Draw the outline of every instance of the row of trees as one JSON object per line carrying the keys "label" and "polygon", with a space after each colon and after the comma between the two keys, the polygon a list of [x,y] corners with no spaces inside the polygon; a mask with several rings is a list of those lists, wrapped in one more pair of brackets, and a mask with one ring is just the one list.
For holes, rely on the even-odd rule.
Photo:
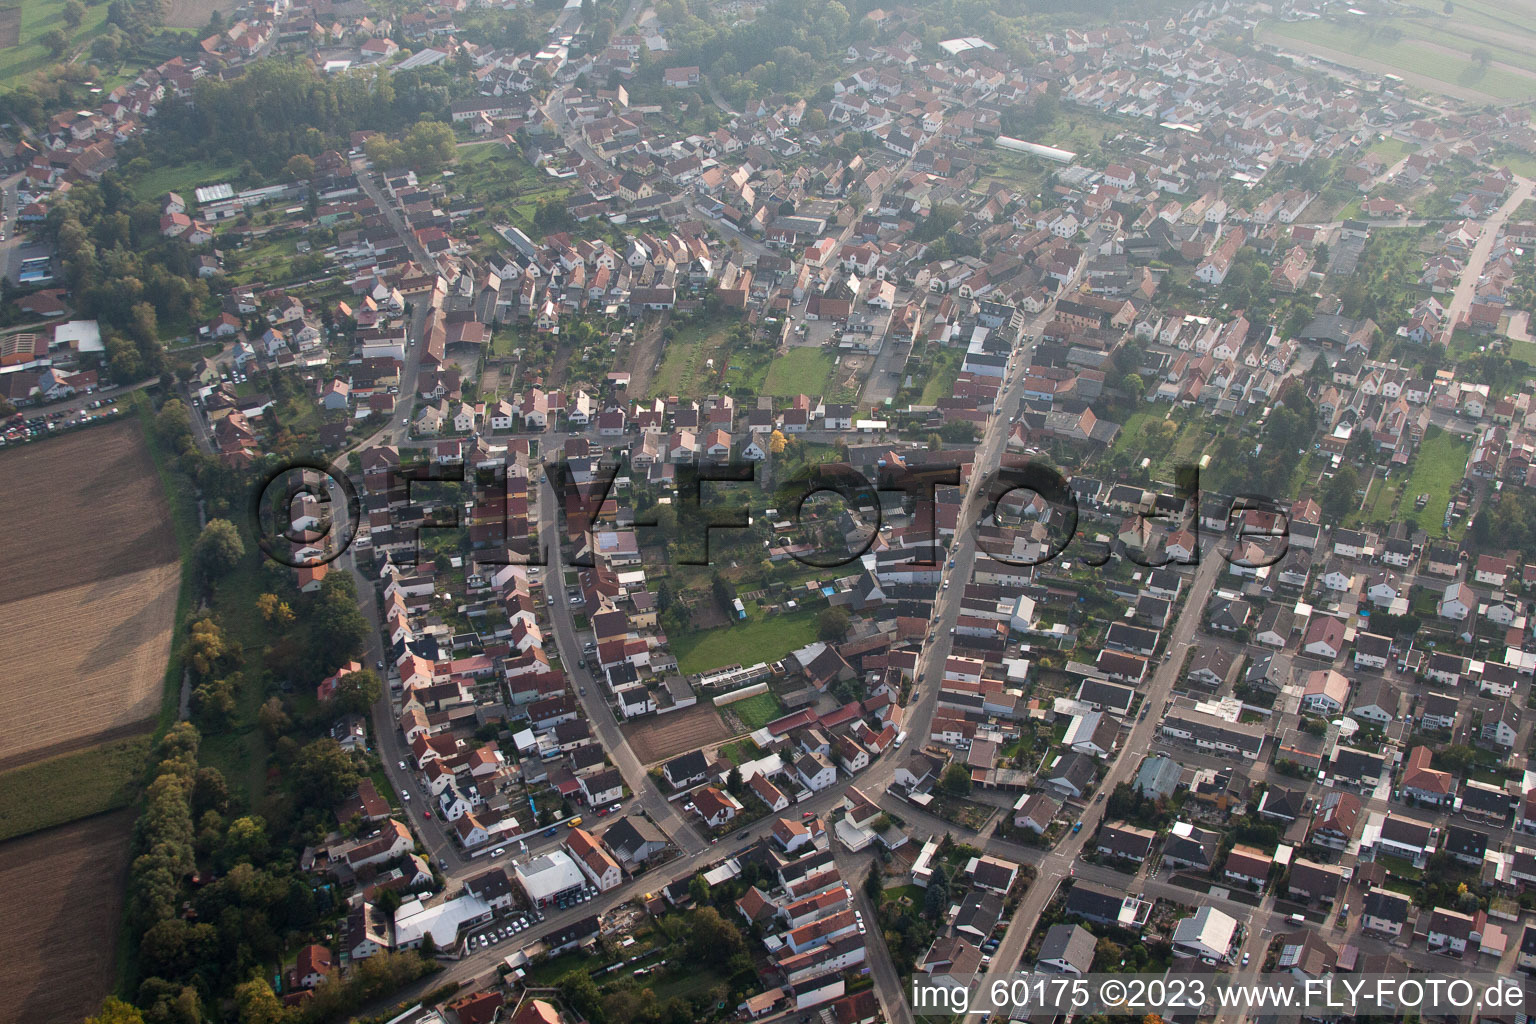
{"label": "row of trees", "polygon": [[[265,979],[291,948],[314,937],[338,909],[330,889],[318,888],[298,870],[298,851],[335,829],[334,808],[354,791],[369,768],[362,756],[345,751],[326,733],[338,714],[366,712],[383,691],[377,673],[363,669],[340,678],[333,697],[317,708],[298,713],[273,692],[261,704],[248,698],[285,677],[309,685],[360,654],[367,629],[351,574],[334,571],[315,595],[297,593],[285,568],[248,563],[249,539],[229,516],[246,501],[247,478],[197,450],[184,404],[169,399],[156,414],[151,427],[162,449],[173,454],[173,471],[197,482],[213,518],[192,548],[190,568],[208,601],[185,626],[180,656],[191,680],[194,724],[180,722],[160,742],[142,816],[136,826],[128,892],[128,921],[134,941],[134,1004],[108,1004],[100,1019],[153,1024],[190,1024],[203,1019],[207,1006],[233,1005],[233,1021],[331,1021],[435,967],[414,954],[357,965],[346,980],[323,987],[301,1012],[285,1008]],[[268,755],[265,792],[249,800],[233,793],[216,767],[197,764],[203,734],[258,729]],[[236,576],[242,589],[255,584],[263,591],[236,623],[218,599]],[[251,755],[262,756],[263,746],[240,740]],[[188,885],[195,871],[202,884]]]}

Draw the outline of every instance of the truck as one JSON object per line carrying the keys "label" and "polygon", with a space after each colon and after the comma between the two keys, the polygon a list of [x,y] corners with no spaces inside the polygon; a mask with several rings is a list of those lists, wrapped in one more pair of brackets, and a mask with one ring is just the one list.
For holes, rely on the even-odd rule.
{"label": "truck", "polygon": [[901,747],[906,739],[908,734],[906,731],[901,731],[895,739],[893,746],[897,748]]}

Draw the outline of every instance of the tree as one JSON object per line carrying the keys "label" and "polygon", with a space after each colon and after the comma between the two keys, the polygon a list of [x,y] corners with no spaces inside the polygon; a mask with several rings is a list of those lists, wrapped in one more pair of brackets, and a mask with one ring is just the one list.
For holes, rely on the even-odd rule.
{"label": "tree", "polygon": [[109,996],[104,1001],[98,1014],[85,1020],[83,1024],[144,1024],[144,1018],[141,1012],[135,1007],[114,996]]}
{"label": "tree", "polygon": [[935,865],[924,897],[923,916],[932,921],[941,920],[948,911],[949,903],[949,878],[943,865]]}
{"label": "tree", "polygon": [[79,0],[66,0],[63,10],[63,17],[68,27],[72,29],[79,28],[84,18],[86,12],[85,5]]}
{"label": "tree", "polygon": [[726,783],[728,791],[735,796],[739,796],[745,791],[745,784],[739,766],[733,765],[728,774]]}
{"label": "tree", "polygon": [[687,919],[689,933],[685,953],[692,962],[711,964],[722,963],[744,948],[740,931],[732,924],[724,919],[715,907],[704,907],[691,912]]}
{"label": "tree", "polygon": [[68,46],[68,37],[62,29],[54,28],[43,34],[40,41],[53,57],[57,58],[63,55]]}
{"label": "tree", "polygon": [[442,122],[423,120],[413,125],[402,141],[403,157],[409,165],[420,173],[432,173],[451,162],[454,156],[456,144],[452,129]]}
{"label": "tree", "polygon": [[963,796],[969,793],[971,788],[971,782],[970,773],[964,764],[953,762],[945,768],[939,781],[939,786],[943,792],[955,796]]}
{"label": "tree", "polygon": [[595,983],[589,973],[578,969],[568,973],[558,982],[557,987],[563,1000],[574,1010],[593,1024],[606,1024],[606,1018],[602,1009],[602,997]]}
{"label": "tree", "polygon": [[167,447],[177,454],[181,454],[193,448],[192,430],[189,411],[184,403],[173,397],[164,403],[155,418],[155,433]]}
{"label": "tree", "polygon": [[864,893],[871,902],[877,905],[883,890],[883,880],[879,864],[872,864],[863,884]]}
{"label": "tree", "polygon": [[1486,47],[1479,46],[1472,49],[1469,53],[1470,58],[1477,67],[1481,69],[1486,69],[1491,63],[1493,56],[1490,50]]}
{"label": "tree", "polygon": [[1325,514],[1333,521],[1339,521],[1358,508],[1358,472],[1353,465],[1345,464],[1336,471],[1332,479],[1324,486],[1320,503]]}
{"label": "tree", "polygon": [[257,598],[256,606],[264,621],[270,625],[285,626],[293,623],[294,617],[291,607],[274,594],[264,593]]}
{"label": "tree", "polygon": [[337,713],[366,714],[375,702],[379,700],[383,692],[382,682],[372,669],[362,669],[356,672],[349,673],[338,679],[334,690],[330,698],[330,703]]}
{"label": "tree", "polygon": [[284,176],[291,180],[300,181],[312,178],[315,172],[315,164],[313,158],[305,154],[299,153],[290,157],[284,167]]}
{"label": "tree", "polygon": [[729,615],[733,607],[734,591],[730,584],[720,572],[716,571],[711,574],[711,593],[718,607],[724,612]]}
{"label": "tree", "polygon": [[225,576],[237,566],[245,552],[243,542],[234,524],[225,519],[212,519],[204,528],[194,546],[192,556],[197,571],[205,583],[210,583]]}
{"label": "tree", "polygon": [[323,671],[331,671],[355,657],[361,650],[369,626],[358,608],[356,589],[350,573],[330,572],[325,578],[311,608],[311,653]]}
{"label": "tree", "polygon": [[266,980],[258,977],[235,987],[234,994],[238,1024],[280,1024],[288,1018],[288,1013]]}
{"label": "tree", "polygon": [[265,858],[269,843],[265,820],[259,816],[247,816],[235,819],[229,826],[225,839],[225,853],[235,860],[261,861]]}
{"label": "tree", "polygon": [[322,738],[311,742],[300,750],[288,772],[290,783],[301,804],[307,807],[330,808],[341,802],[356,788],[361,777],[355,760],[332,739]]}
{"label": "tree", "polygon": [[841,607],[829,607],[820,613],[818,620],[818,636],[823,642],[832,643],[840,641],[847,633],[851,617],[848,611]]}
{"label": "tree", "polygon": [[238,653],[238,645],[233,644],[226,639],[221,628],[211,618],[205,617],[195,621],[190,625],[183,655],[188,665],[199,678],[205,679],[210,678]]}

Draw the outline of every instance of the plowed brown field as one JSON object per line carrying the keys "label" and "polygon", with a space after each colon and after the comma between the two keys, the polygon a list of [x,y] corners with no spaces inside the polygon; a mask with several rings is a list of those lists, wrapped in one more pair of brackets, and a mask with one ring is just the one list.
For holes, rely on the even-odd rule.
{"label": "plowed brown field", "polygon": [[126,420],[0,455],[0,521],[6,534],[5,586],[0,591],[0,663],[7,667],[0,679],[0,767],[9,767],[127,732],[153,718],[159,705],[176,605],[179,570],[169,509],[137,420]]}
{"label": "plowed brown field", "polygon": [[126,811],[82,821],[0,844],[0,888],[7,893],[7,924],[0,948],[0,1020],[44,1024],[76,1022],[96,1010],[113,985],[117,924],[123,901],[133,812]]}

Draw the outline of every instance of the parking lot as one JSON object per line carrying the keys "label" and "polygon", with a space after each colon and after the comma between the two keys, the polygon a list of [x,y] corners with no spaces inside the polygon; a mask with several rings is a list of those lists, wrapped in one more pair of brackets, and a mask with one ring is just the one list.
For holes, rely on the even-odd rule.
{"label": "parking lot", "polygon": [[94,420],[118,416],[122,412],[114,399],[93,399],[85,403],[81,408],[44,413],[29,417],[17,412],[7,423],[5,431],[0,437],[0,445],[11,445],[23,443],[86,424]]}
{"label": "parking lot", "polygon": [[544,914],[533,911],[522,911],[509,918],[492,922],[478,932],[470,935],[466,941],[469,950],[474,951],[496,945],[526,930],[544,919]]}

